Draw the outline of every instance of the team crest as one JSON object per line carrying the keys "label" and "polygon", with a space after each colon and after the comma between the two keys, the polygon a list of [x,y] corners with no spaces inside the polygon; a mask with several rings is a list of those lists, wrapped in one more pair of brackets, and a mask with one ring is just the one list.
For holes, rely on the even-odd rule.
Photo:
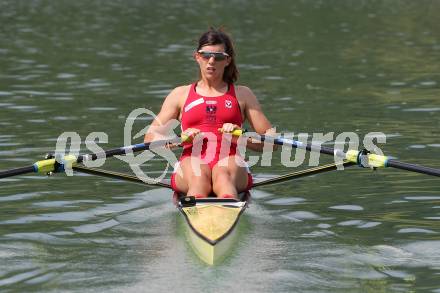
{"label": "team crest", "polygon": [[229,100],[225,100],[225,107],[231,109],[232,107],[232,102]]}
{"label": "team crest", "polygon": [[215,114],[216,112],[217,106],[213,105],[207,105],[206,108],[206,113],[209,114]]}

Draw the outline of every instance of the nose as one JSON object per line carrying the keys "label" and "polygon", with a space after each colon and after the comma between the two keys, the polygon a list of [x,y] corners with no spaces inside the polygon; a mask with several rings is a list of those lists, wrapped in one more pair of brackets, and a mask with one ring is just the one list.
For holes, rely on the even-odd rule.
{"label": "nose", "polygon": [[214,63],[215,59],[215,56],[213,55],[211,55],[208,60],[209,63]]}

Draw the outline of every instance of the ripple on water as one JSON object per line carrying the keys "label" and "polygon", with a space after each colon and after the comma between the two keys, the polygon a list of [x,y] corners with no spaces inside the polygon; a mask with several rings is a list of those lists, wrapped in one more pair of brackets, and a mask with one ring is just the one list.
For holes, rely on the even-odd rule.
{"label": "ripple on water", "polygon": [[150,90],[142,92],[144,93],[144,94],[158,97],[162,98],[170,93],[170,89],[164,89],[162,90]]}
{"label": "ripple on water", "polygon": [[25,121],[28,121],[26,122],[33,123],[45,123],[48,121],[44,119],[30,119]]}
{"label": "ripple on water", "polygon": [[437,234],[436,232],[428,229],[416,228],[402,228],[397,231],[397,233],[415,233],[432,234]]}
{"label": "ripple on water", "polygon": [[90,107],[92,108],[88,108],[88,110],[93,111],[113,111],[117,109],[118,108],[112,107]]}
{"label": "ripple on water", "polygon": [[433,220],[440,220],[440,217],[424,217],[424,219]]}
{"label": "ripple on water", "polygon": [[282,217],[295,222],[301,222],[304,220],[317,220],[322,218],[318,215],[314,213],[306,211],[295,211],[293,212],[292,212],[282,215]]}
{"label": "ripple on water", "polygon": [[0,286],[5,286],[14,284],[22,282],[30,279],[35,278],[43,274],[44,272],[43,270],[39,269],[32,269],[29,271],[14,274],[13,276],[6,278],[0,280]]}
{"label": "ripple on water", "polygon": [[358,205],[336,205],[338,206],[333,206],[329,207],[330,209],[341,210],[356,211],[360,211],[364,210],[364,208]]}
{"label": "ripple on water", "polygon": [[263,79],[270,80],[283,80],[284,78],[280,76],[266,76],[262,78],[265,78]]}
{"label": "ripple on water", "polygon": [[43,207],[77,207],[82,203],[100,203],[103,201],[95,200],[79,200],[77,201],[55,201],[37,202],[33,203],[33,205]]}
{"label": "ripple on water", "polygon": [[57,78],[62,79],[68,79],[76,77],[76,75],[75,74],[67,73],[59,73],[57,76]]}
{"label": "ripple on water", "polygon": [[93,79],[88,82],[80,86],[77,87],[82,88],[94,88],[107,87],[111,85],[110,83],[100,79]]}
{"label": "ripple on water", "polygon": [[407,281],[413,281],[415,280],[415,276],[412,274],[403,271],[387,269],[385,270],[381,270],[381,272],[393,278],[396,278],[401,279]]}
{"label": "ripple on water", "polygon": [[36,198],[44,195],[51,194],[62,194],[62,192],[53,192],[45,191],[47,192],[41,191],[43,192],[38,192],[20,193],[8,196],[4,196],[0,197],[0,202],[20,201]]}
{"label": "ripple on water", "polygon": [[440,200],[440,196],[409,196],[404,198],[407,200],[422,201],[429,201],[436,200]]}
{"label": "ripple on water", "polygon": [[4,235],[5,237],[17,240],[22,240],[33,241],[41,243],[54,244],[67,244],[72,243],[72,240],[65,239],[51,235],[46,233],[38,232],[31,232],[27,233],[12,233]]}
{"label": "ripple on water", "polygon": [[8,109],[18,110],[21,111],[25,112],[36,111],[34,110],[38,108],[39,107],[32,105],[16,105],[12,106],[9,106]]}
{"label": "ripple on water", "polygon": [[394,81],[390,83],[391,86],[398,87],[405,86],[406,84],[406,82],[396,81]]}
{"label": "ripple on water", "polygon": [[317,238],[330,236],[337,235],[333,232],[328,230],[322,230],[318,231],[313,231],[309,233],[305,233],[301,235],[302,237],[311,238]]}
{"label": "ripple on water", "polygon": [[430,108],[413,108],[405,109],[402,111],[407,112],[435,112],[440,111],[440,107],[434,107]]}
{"label": "ripple on water", "polygon": [[78,120],[79,118],[75,116],[55,116],[54,115],[53,120],[58,121],[63,121]]}
{"label": "ripple on water", "polygon": [[285,198],[278,198],[270,200],[265,202],[266,204],[283,206],[300,204],[301,203],[305,201],[305,199],[304,198],[294,197],[289,197]]}
{"label": "ripple on water", "polygon": [[364,229],[371,228],[377,226],[381,224],[380,222],[367,221],[359,220],[350,220],[348,221],[344,221],[337,224],[340,226],[355,226],[358,228]]}
{"label": "ripple on water", "polygon": [[435,81],[423,81],[419,83],[421,86],[427,86],[425,87],[436,86],[437,84],[437,82]]}
{"label": "ripple on water", "polygon": [[417,263],[413,263],[414,266],[429,266],[438,268],[440,265],[440,249],[439,251],[440,244],[440,240],[429,240],[425,241],[419,241],[410,243],[402,246],[402,249],[415,256],[413,258],[418,260]]}
{"label": "ripple on water", "polygon": [[72,97],[67,96],[63,96],[61,97],[58,96],[54,97],[49,97],[45,98],[48,100],[63,101],[71,101],[75,99]]}
{"label": "ripple on water", "polygon": [[25,216],[12,220],[8,220],[0,222],[0,225],[15,224],[30,224],[38,222],[71,222],[86,221],[91,219],[95,217],[93,211],[71,211],[73,212],[50,213],[29,216]]}
{"label": "ripple on water", "polygon": [[113,227],[119,225],[119,222],[113,219],[107,221],[99,223],[81,225],[76,227],[72,227],[72,228],[75,232],[83,234],[94,233],[102,231]]}

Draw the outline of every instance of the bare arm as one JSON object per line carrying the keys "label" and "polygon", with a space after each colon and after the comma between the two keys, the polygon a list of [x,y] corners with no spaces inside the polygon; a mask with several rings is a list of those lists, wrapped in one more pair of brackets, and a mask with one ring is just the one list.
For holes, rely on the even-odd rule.
{"label": "bare arm", "polygon": [[[275,130],[263,112],[261,106],[256,97],[253,93],[249,88],[242,86],[238,86],[238,93],[245,103],[244,111],[245,117],[249,122],[252,128],[259,134],[264,134],[271,135],[275,133]],[[264,143],[253,142],[249,139],[247,146],[251,149],[257,151],[262,151]]]}
{"label": "bare arm", "polygon": [[160,139],[166,137],[169,131],[169,126],[170,122],[174,119],[178,119],[180,114],[181,108],[181,97],[187,95],[188,86],[183,86],[175,88],[166,98],[164,102],[159,113],[152,123],[144,137],[144,142],[149,142]]}

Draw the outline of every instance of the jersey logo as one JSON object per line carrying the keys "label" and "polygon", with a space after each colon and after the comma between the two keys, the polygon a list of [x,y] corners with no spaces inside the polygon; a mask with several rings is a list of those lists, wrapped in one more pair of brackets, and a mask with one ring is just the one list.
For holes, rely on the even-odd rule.
{"label": "jersey logo", "polygon": [[211,115],[216,113],[217,107],[218,106],[212,105],[207,105],[206,108],[206,112],[207,114],[211,114]]}
{"label": "jersey logo", "polygon": [[217,106],[215,105],[207,105],[206,108],[206,116],[205,118],[207,122],[212,124],[215,123],[216,123],[216,115]]}
{"label": "jersey logo", "polygon": [[225,100],[225,107],[231,109],[232,107],[232,102],[229,100]]}

